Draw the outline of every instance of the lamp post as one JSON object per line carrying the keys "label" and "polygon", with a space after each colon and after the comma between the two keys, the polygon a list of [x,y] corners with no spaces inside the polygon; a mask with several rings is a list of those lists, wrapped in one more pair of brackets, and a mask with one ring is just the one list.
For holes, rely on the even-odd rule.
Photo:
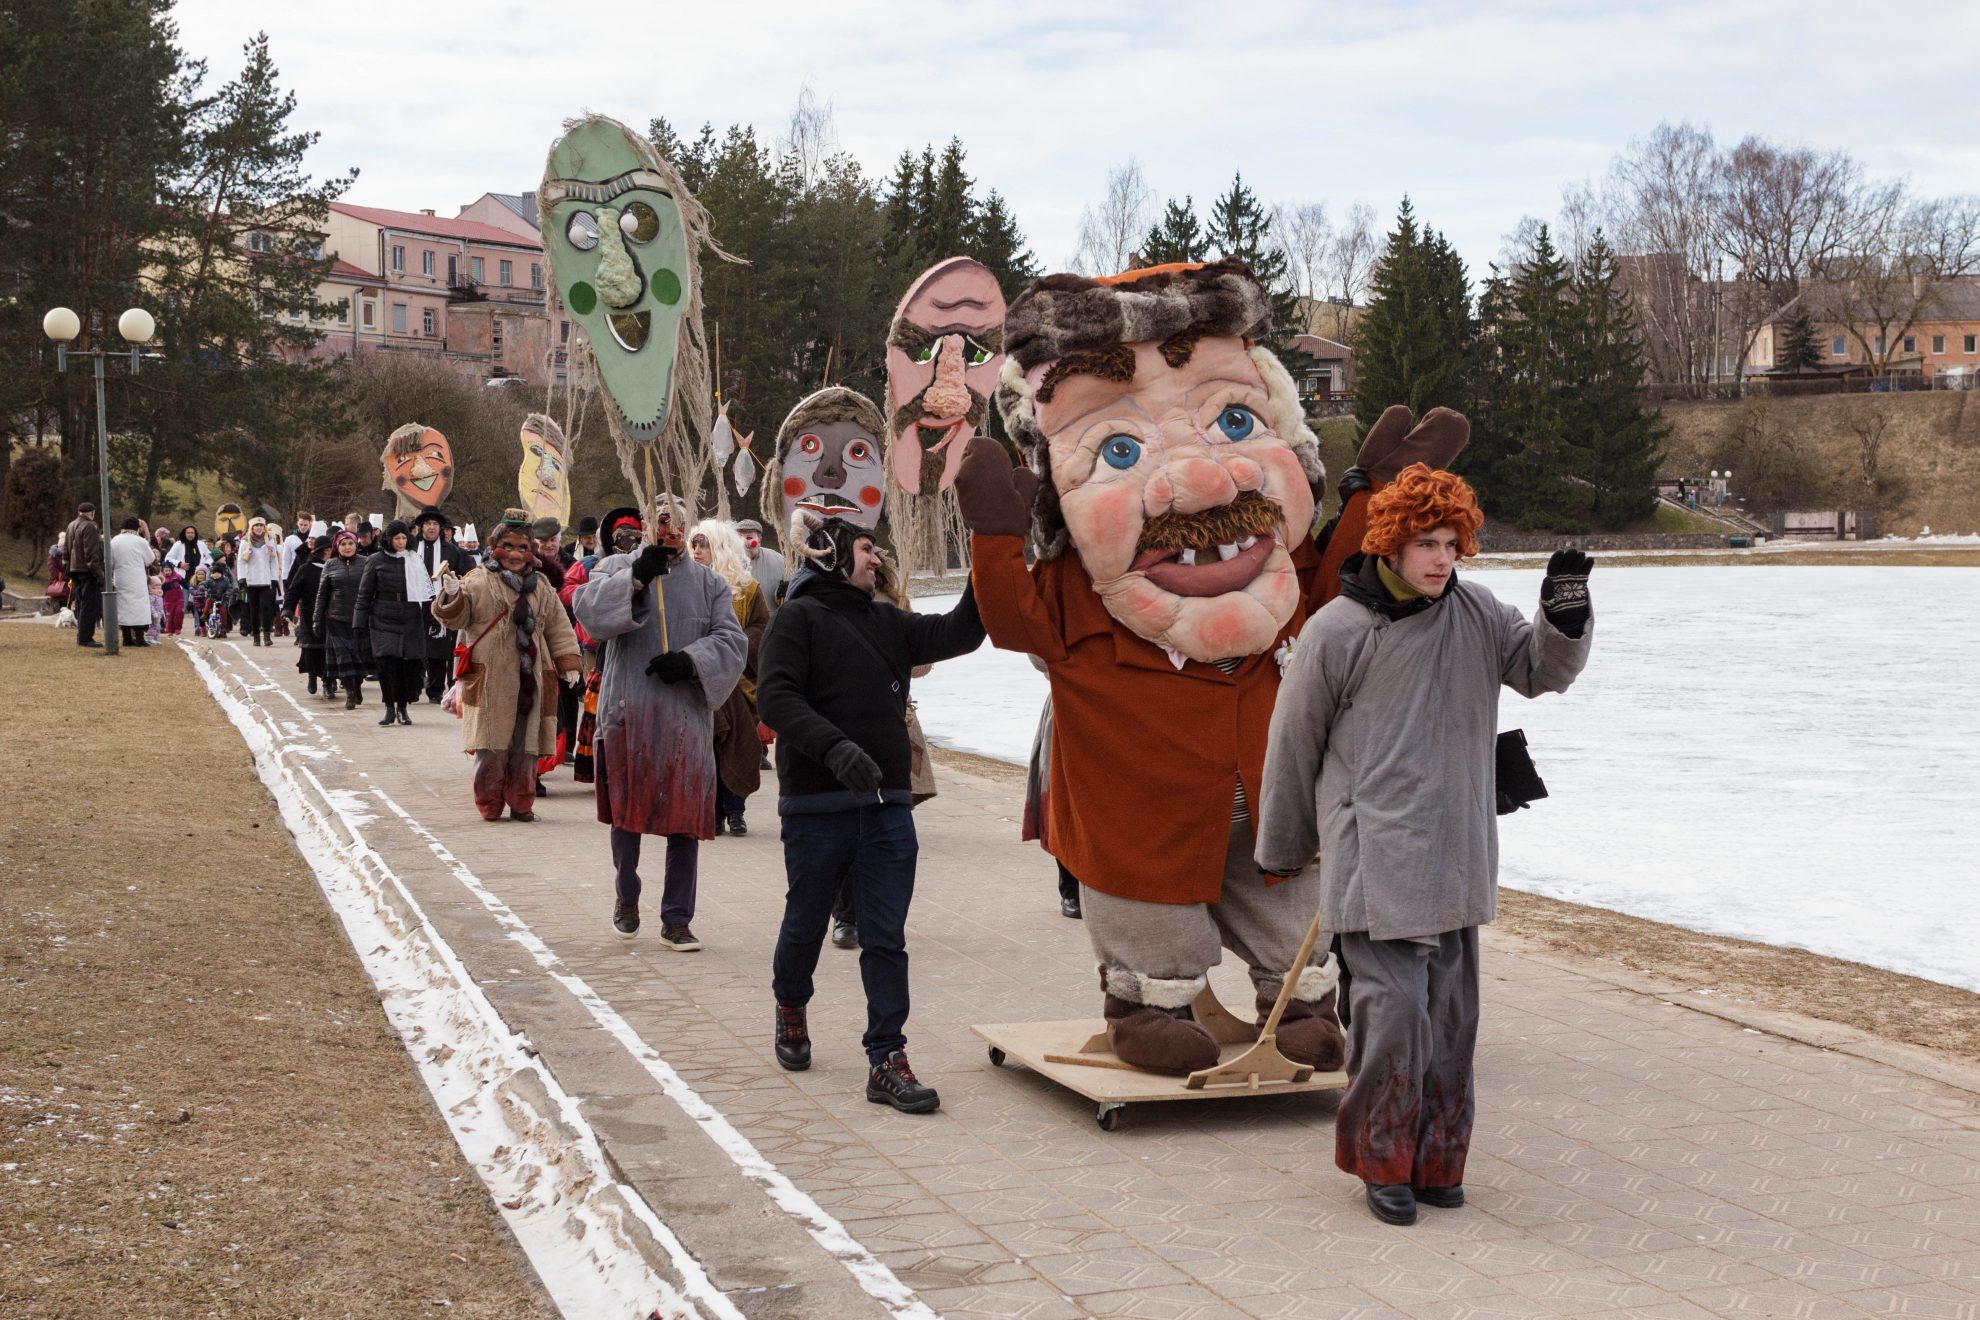
{"label": "lamp post", "polygon": [[[107,442],[107,417],[105,396],[106,360],[112,354],[101,345],[100,324],[89,349],[74,355],[93,359],[97,421],[100,494],[98,505],[104,548],[104,572],[101,586],[103,645],[106,656],[119,653],[120,639],[116,609],[116,596],[111,579],[109,551],[111,521]],[[128,350],[129,371],[134,375],[141,371],[142,346],[154,336],[157,323],[148,311],[133,307],[122,313],[117,322],[118,333],[130,346]],[[45,333],[56,345],[58,370],[66,371],[72,343],[81,332],[81,322],[76,312],[65,307],[56,307],[45,314],[42,324]]]}

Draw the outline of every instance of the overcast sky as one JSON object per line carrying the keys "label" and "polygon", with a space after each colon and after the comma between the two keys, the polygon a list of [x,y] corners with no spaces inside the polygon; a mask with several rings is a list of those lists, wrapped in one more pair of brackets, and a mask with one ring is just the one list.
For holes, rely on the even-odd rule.
{"label": "overcast sky", "polygon": [[964,4],[615,2],[514,4],[472,0],[347,0],[335,6],[180,0],[181,44],[223,78],[239,67],[241,42],[265,27],[284,82],[300,98],[294,125],[322,133],[313,161],[320,174],[358,166],[352,202],[449,215],[484,192],[531,189],[563,118],[588,109],[641,126],[658,113],[683,130],[748,121],[774,139],[806,83],[833,108],[840,141],[873,175],[884,175],[901,149],[960,136],[977,179],[1004,192],[1044,267],[1064,269],[1076,245],[1081,208],[1100,197],[1110,168],[1135,157],[1158,195],[1214,196],[1238,169],[1267,202],[1323,201],[1334,216],[1365,200],[1386,225],[1403,193],[1459,246],[1478,276],[1523,214],[1553,218],[1565,183],[1601,173],[1616,150],[1663,119],[1692,119],[1728,144],[1749,133],[1851,151],[1877,172],[1906,175],[1927,192],[1980,192],[1980,5],[1883,12],[1854,3],[1675,0],[1668,3],[1410,3],[1085,4],[1078,0],[998,0]]}

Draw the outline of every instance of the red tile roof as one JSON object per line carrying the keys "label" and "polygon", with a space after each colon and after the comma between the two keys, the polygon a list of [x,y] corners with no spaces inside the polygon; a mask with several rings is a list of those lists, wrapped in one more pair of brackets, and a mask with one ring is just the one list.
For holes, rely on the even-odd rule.
{"label": "red tile roof", "polygon": [[540,250],[540,245],[516,234],[478,221],[443,217],[335,202],[330,205],[331,210],[373,224],[406,231],[475,242]]}
{"label": "red tile roof", "polygon": [[382,278],[354,264],[339,258],[334,263],[329,273],[332,278],[361,279],[383,283]]}

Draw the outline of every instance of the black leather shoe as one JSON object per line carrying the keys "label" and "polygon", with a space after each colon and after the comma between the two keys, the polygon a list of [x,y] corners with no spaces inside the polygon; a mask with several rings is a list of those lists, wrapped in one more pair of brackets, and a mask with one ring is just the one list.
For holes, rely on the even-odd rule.
{"label": "black leather shoe", "polygon": [[410,726],[411,722],[407,710],[407,704],[402,702],[396,706],[397,722],[402,725]]}
{"label": "black leather shoe", "polygon": [[806,1007],[800,1006],[788,1006],[779,1003],[776,1007],[775,1044],[775,1055],[780,1066],[789,1071],[805,1071],[811,1066],[811,1044],[808,1032]]}
{"label": "black leather shoe", "polygon": [[740,812],[728,817],[728,832],[735,837],[745,837],[748,832],[744,817]]}
{"label": "black leather shoe", "polygon": [[939,1107],[939,1095],[934,1089],[919,1082],[912,1070],[903,1051],[896,1050],[872,1068],[864,1091],[870,1103],[887,1104],[902,1112],[915,1114],[932,1112]]}
{"label": "black leather shoe", "polygon": [[1414,1189],[1413,1195],[1418,1204],[1443,1209],[1461,1208],[1465,1203],[1464,1189],[1460,1186]]}
{"label": "black leather shoe", "polygon": [[831,941],[834,946],[841,949],[856,949],[860,947],[860,943],[856,924],[848,921],[839,921],[832,924]]}
{"label": "black leather shoe", "polygon": [[395,703],[386,703],[384,707],[384,713],[381,719],[377,722],[379,726],[390,726],[397,723],[397,713]]}
{"label": "black leather shoe", "polygon": [[1400,1226],[1413,1225],[1417,1220],[1416,1197],[1408,1185],[1381,1185],[1366,1183],[1366,1203],[1377,1218],[1388,1223]]}
{"label": "black leather shoe", "polygon": [[1083,919],[1081,901],[1077,894],[1062,896],[1061,905],[1062,916],[1073,919]]}

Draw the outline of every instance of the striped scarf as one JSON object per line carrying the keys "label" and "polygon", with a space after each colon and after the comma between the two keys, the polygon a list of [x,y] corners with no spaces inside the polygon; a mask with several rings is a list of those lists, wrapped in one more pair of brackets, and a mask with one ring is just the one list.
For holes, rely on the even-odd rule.
{"label": "striped scarf", "polygon": [[520,667],[520,679],[518,715],[532,710],[537,697],[535,618],[533,606],[533,591],[536,581],[534,564],[528,564],[520,575],[494,565],[502,582],[518,595],[510,617],[515,629]]}

